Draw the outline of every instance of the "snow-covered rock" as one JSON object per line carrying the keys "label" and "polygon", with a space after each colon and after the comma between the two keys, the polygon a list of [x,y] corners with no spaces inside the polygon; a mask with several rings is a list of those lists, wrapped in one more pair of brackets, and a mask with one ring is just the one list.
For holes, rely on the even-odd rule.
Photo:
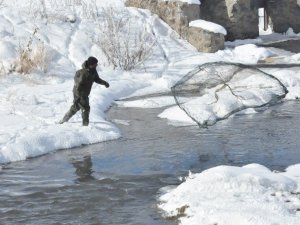
{"label": "snow-covered rock", "polygon": [[220,25],[207,21],[203,20],[193,20],[195,21],[191,21],[189,24],[190,27],[196,27],[201,28],[208,31],[215,33],[219,33],[225,35],[227,35],[227,32],[225,28]]}
{"label": "snow-covered rock", "polygon": [[164,1],[170,1],[170,2],[174,1],[185,2],[189,4],[193,4],[200,5],[201,3],[201,1],[199,0],[161,0]]}
{"label": "snow-covered rock", "polygon": [[163,210],[166,217],[178,217],[181,225],[209,225],[213,224],[234,225],[275,225],[273,224],[295,225],[299,224],[300,216],[300,197],[299,193],[300,189],[300,165],[289,166],[284,173],[276,173],[261,165],[255,164],[252,164],[241,167],[225,166],[220,166],[206,170],[198,174],[190,174],[183,183],[174,189],[169,190],[159,198],[159,208]]}

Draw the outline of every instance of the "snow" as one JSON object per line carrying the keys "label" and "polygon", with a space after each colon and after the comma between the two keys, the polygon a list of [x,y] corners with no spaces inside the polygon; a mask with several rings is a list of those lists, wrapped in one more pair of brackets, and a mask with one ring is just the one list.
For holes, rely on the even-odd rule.
{"label": "snow", "polygon": [[258,62],[259,60],[267,58],[273,56],[277,55],[276,54],[270,50],[262,47],[259,47],[254,44],[245,44],[238,46],[233,50],[226,49],[220,53],[227,56],[225,57],[231,57],[233,62],[236,59],[238,59],[238,62],[248,64],[254,64]]}
{"label": "snow", "polygon": [[185,2],[189,4],[195,4],[200,5],[201,4],[201,0],[162,0],[165,1],[178,1]]}
{"label": "snow", "polygon": [[[183,40],[156,16],[147,11],[130,8],[128,12],[136,21],[136,29],[144,27],[156,36],[158,45],[153,48],[153,55],[140,67],[130,72],[112,69],[107,63],[101,50],[91,39],[101,31],[93,17],[101,12],[102,7],[111,6],[124,11],[124,0],[96,0],[88,12],[80,4],[70,8],[66,0],[58,2],[65,7],[47,6],[48,19],[42,16],[40,1],[36,0],[28,2],[20,0],[11,1],[5,0],[5,7],[0,9],[0,146],[0,163],[6,163],[28,159],[61,149],[71,148],[116,139],[122,136],[117,126],[130,126],[131,121],[120,120],[116,118],[108,122],[105,113],[114,102],[121,107],[162,108],[159,117],[168,119],[172,125],[195,124],[193,120],[175,104],[174,97],[170,95],[170,88],[179,80],[197,66],[205,63],[221,61],[254,64],[262,60],[279,57],[285,63],[300,63],[300,55],[271,48],[257,47],[254,43],[293,37],[298,36],[290,31],[286,35],[272,34],[253,40],[238,41],[225,44],[231,47],[213,54],[197,52],[193,47]],[[254,225],[273,225],[277,224],[294,225],[299,224],[300,193],[300,164],[287,167],[286,172],[276,173],[260,165],[252,164],[242,167],[219,166],[197,174],[192,174],[180,185],[174,189],[164,189],[168,192],[161,196],[159,207],[164,211],[166,216],[180,216],[180,223],[191,225],[195,224]],[[112,87],[108,89],[95,84],[90,97],[91,112],[90,117],[90,126],[82,128],[80,112],[64,125],[57,124],[72,104],[72,91],[74,74],[86,58],[92,55],[100,59],[98,71],[101,77],[109,82]],[[37,69],[30,74],[25,75],[12,72],[18,54],[19,44],[26,44],[35,27],[39,29],[34,41],[44,43],[49,55],[49,64],[46,72]],[[208,106],[207,102],[212,102],[214,90],[208,90],[202,97],[182,98],[183,104],[196,114],[200,122],[209,119],[213,122],[219,117],[239,106],[239,102],[234,100],[228,91],[223,92],[218,105]],[[300,68],[268,68],[263,70],[279,79],[287,88],[289,92],[286,96],[286,100],[300,99]],[[252,87],[268,83],[263,79],[253,79],[250,75],[248,79],[241,80],[234,85],[249,86],[248,96],[253,96],[250,101],[257,103],[268,100],[268,94]],[[125,100],[125,98],[168,92],[168,96],[144,97],[138,100]],[[248,109],[238,114],[249,114],[256,113],[255,109]],[[220,32],[214,24],[206,28]],[[191,4],[200,4],[200,1],[186,1]],[[208,24],[202,21],[199,25]],[[200,21],[194,23],[198,26]]]}
{"label": "snow", "polygon": [[[286,68],[268,69],[264,69],[264,71],[269,73],[273,75],[282,81],[283,84],[287,87],[289,92],[286,96],[285,99],[288,100],[294,100],[299,98],[300,96],[300,87],[299,89],[300,81],[300,65],[299,67],[293,68]],[[290,62],[292,61],[290,60],[289,60]]]}
{"label": "snow", "polygon": [[290,27],[286,32],[286,35],[291,36],[298,36],[299,38],[300,34],[299,32],[298,34],[294,32],[293,28]]}
{"label": "snow", "polygon": [[208,31],[215,33],[219,33],[225,35],[227,35],[227,33],[226,29],[222,26],[218,24],[211,22],[203,20],[193,20],[195,21],[191,21],[189,24],[190,27],[196,27],[201,28]]}
{"label": "snow", "polygon": [[[117,104],[119,107],[138,108],[160,108],[173,105],[177,105],[173,96],[162,96],[164,97],[159,97],[145,98],[137,100],[129,101],[118,101]],[[186,100],[188,100],[187,98]]]}
{"label": "snow", "polygon": [[131,121],[127,120],[114,119],[111,121],[117,124],[126,125],[124,126],[129,126]]}
{"label": "snow", "polygon": [[[70,5],[70,1],[59,1],[57,5],[49,5],[57,1],[45,1],[46,12],[42,12],[41,0],[33,0],[29,2],[19,0],[12,1],[4,0],[4,7],[0,9],[0,114],[1,118],[0,127],[0,163],[6,163],[38,156],[61,149],[69,148],[116,139],[122,136],[118,128],[114,123],[128,125],[129,121],[107,121],[105,113],[115,101],[129,97],[160,93],[170,93],[170,88],[180,79],[195,67],[205,63],[219,61],[238,62],[252,64],[271,56],[276,56],[277,51],[249,44],[226,49],[213,54],[196,52],[195,48],[182,39],[166,24],[148,11],[129,8],[128,13],[136,22],[135,30],[144,27],[156,36],[157,44],[153,50],[153,55],[141,66],[133,71],[129,72],[114,70],[108,65],[101,50],[92,40],[101,30],[93,17],[102,15],[102,7],[113,7],[117,10],[124,10],[124,0],[95,0],[96,6],[87,0],[87,9],[79,5]],[[95,84],[91,93],[90,100],[91,110],[89,127],[82,127],[80,113],[73,117],[70,122],[62,125],[57,124],[72,104],[72,89],[75,70],[80,69],[84,60],[92,55],[100,59],[98,70],[100,77],[108,81],[112,86],[108,89]],[[49,56],[49,63],[47,72],[36,70],[26,76],[12,71],[18,54],[19,44],[27,44],[35,28],[38,28],[34,43],[43,42]],[[159,116],[172,121],[183,121],[190,124],[194,122],[180,109],[174,105],[174,100],[172,96],[119,102],[123,107],[136,107],[153,108],[170,107]],[[286,99],[293,99],[300,96],[300,87],[299,69],[267,70],[283,81],[290,92]],[[287,62],[299,62],[299,55],[292,54],[283,56]],[[191,103],[197,99],[186,99],[186,104]],[[216,116],[213,111],[208,111],[212,117]]]}
{"label": "snow", "polygon": [[291,57],[295,62],[300,62],[300,53],[298,54],[296,54]]}
{"label": "snow", "polygon": [[[255,76],[255,74],[249,74],[249,79],[240,80],[232,84],[232,88],[237,87],[244,87],[247,91],[242,94],[242,92],[238,93],[246,97],[248,100],[243,99],[242,101],[231,94],[229,90],[219,93],[219,99],[217,103],[213,104],[210,103],[215,102],[215,89],[207,90],[206,94],[200,97],[182,101],[182,107],[186,109],[198,122],[203,123],[213,124],[220,118],[222,118],[231,112],[245,105],[256,105],[254,104],[262,105],[270,100],[271,96],[279,91],[274,83],[274,88],[264,90],[260,88],[265,86],[266,83],[271,87],[273,81],[269,81],[265,78]],[[300,66],[295,68],[289,68],[285,69],[283,68],[263,69],[263,71],[273,75],[281,81],[288,90],[288,93],[284,99],[291,100],[300,98]],[[173,122],[194,123],[184,112],[177,107],[173,106],[164,110],[159,116],[161,118],[165,118]]]}
{"label": "snow", "polygon": [[195,122],[181,109],[177,106],[173,106],[163,111],[162,113],[158,115],[158,117],[168,119],[170,120],[179,122],[187,124],[194,124]]}
{"label": "snow", "polygon": [[181,225],[210,225],[214,224],[233,225],[272,225],[276,224],[295,225],[299,224],[300,214],[300,198],[299,194],[300,186],[300,164],[288,167],[285,172],[273,172],[261,165],[255,164],[251,164],[242,167],[224,166],[220,166],[209,169],[197,174],[190,174],[183,183],[174,189],[166,188],[163,189],[166,193],[159,198],[160,203],[159,208],[163,210],[166,217],[178,216]]}

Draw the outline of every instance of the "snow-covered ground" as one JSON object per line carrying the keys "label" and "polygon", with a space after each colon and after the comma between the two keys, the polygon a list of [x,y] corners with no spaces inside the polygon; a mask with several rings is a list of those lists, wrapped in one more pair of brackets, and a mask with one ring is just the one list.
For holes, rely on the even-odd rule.
{"label": "snow-covered ground", "polygon": [[[123,98],[158,93],[167,93],[174,84],[197,66],[205,63],[223,61],[253,64],[270,57],[274,59],[280,57],[280,62],[289,63],[300,63],[300,55],[272,48],[257,47],[252,43],[300,37],[294,34],[286,35],[270,34],[255,40],[248,40],[226,43],[227,48],[214,54],[199,53],[190,45],[181,39],[161,20],[147,11],[130,8],[127,13],[136,21],[135,28],[144,27],[157,38],[157,44],[153,50],[153,55],[140,67],[130,72],[112,69],[107,63],[98,45],[93,42],[93,38],[101,32],[97,19],[102,14],[102,7],[112,6],[119,10],[125,10],[123,0],[96,0],[96,6],[91,1],[66,1],[45,1],[33,0],[28,2],[20,0],[5,0],[0,10],[0,139],[0,163],[7,163],[45,154],[56,150],[116,139],[122,135],[115,124],[130,125],[130,121],[113,120],[113,123],[106,120],[105,113],[115,101]],[[225,166],[216,167],[198,174],[191,174],[183,184],[173,190],[168,189],[166,194],[161,197],[159,207],[169,216],[180,216],[181,224],[266,225],[294,225],[299,224],[300,165],[290,166],[285,173],[275,173],[260,165],[249,165],[241,168]],[[91,113],[89,127],[82,127],[80,113],[63,125],[57,124],[72,104],[72,93],[74,72],[80,68],[84,60],[92,55],[99,59],[99,75],[111,84],[109,90],[95,84],[90,97]],[[37,69],[28,75],[11,72],[17,58],[19,45],[27,44],[34,30],[38,30],[33,41],[44,43],[48,56],[48,68],[46,72]],[[167,107],[159,116],[174,122],[196,124],[176,105],[172,95],[131,101],[118,101],[119,106],[126,107],[156,108]],[[277,69],[263,69],[268,73],[273,75],[282,82],[289,91],[285,99],[291,100],[300,97],[300,68]],[[207,94],[199,98],[181,98],[185,104],[190,105],[203,117],[203,112],[198,110],[205,108]],[[215,105],[215,109],[223,107],[230,111],[234,107],[229,103],[220,102]],[[265,95],[259,91],[252,90],[258,103]],[[209,119],[217,116],[218,110],[205,111]],[[248,88],[248,80],[241,80],[238,85]],[[262,84],[253,79],[249,82],[258,86]],[[255,110],[250,109],[242,113],[255,113]],[[187,2],[195,3],[200,1],[196,0]],[[41,2],[47,4],[42,7]]]}
{"label": "snow-covered ground", "polygon": [[182,184],[175,188],[166,187],[162,189],[163,194],[159,199],[160,203],[159,208],[163,210],[166,217],[178,217],[182,225],[248,225],[295,225],[299,224],[300,218],[300,164],[288,167],[285,172],[273,172],[263,166],[256,164],[251,164],[242,167],[222,166],[212,168],[197,174],[190,174]]}
{"label": "snow-covered ground", "polygon": [[[191,45],[181,39],[162,21],[148,11],[129,8],[127,13],[135,19],[138,28],[145,26],[157,39],[157,44],[153,50],[153,55],[146,61],[145,65],[130,72],[112,69],[107,63],[99,47],[93,42],[93,38],[101,31],[96,18],[101,15],[102,7],[112,6],[119,10],[125,10],[123,0],[114,1],[96,0],[97,6],[90,4],[94,1],[81,1],[88,4],[81,5],[76,1],[47,1],[43,8],[40,0],[33,0],[29,2],[18,0],[10,1],[6,0],[0,10],[0,69],[1,73],[0,84],[0,113],[1,117],[0,136],[0,163],[17,161],[44,154],[56,150],[115,139],[121,136],[117,127],[112,123],[105,120],[105,111],[112,105],[115,100],[131,96],[136,96],[164,92],[169,92],[173,85],[196,66],[209,62],[222,61],[248,63],[254,64],[259,60],[276,55],[275,51],[249,44],[227,49],[213,54],[198,53]],[[91,113],[89,127],[81,127],[81,117],[79,113],[67,123],[62,125],[57,124],[72,104],[72,97],[73,77],[76,70],[81,68],[83,61],[91,55],[96,56],[100,61],[98,70],[101,77],[111,84],[111,88],[107,89],[95,84],[90,97]],[[33,41],[44,43],[49,56],[47,72],[37,70],[28,75],[10,72],[17,58],[19,44],[27,44],[34,30],[38,30]],[[272,74],[276,75],[288,88],[290,92],[288,98],[292,99],[300,95],[300,81],[299,70],[271,70]],[[171,97],[152,99],[131,103],[127,102],[124,106],[147,107],[158,107],[175,105]],[[183,112],[174,107],[174,113],[167,119],[174,120],[185,120]],[[286,61],[300,63],[299,55],[286,53]]]}

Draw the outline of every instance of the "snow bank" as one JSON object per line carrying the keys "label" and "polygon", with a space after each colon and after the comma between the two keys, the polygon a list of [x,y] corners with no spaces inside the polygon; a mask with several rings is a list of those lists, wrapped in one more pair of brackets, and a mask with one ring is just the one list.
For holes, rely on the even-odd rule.
{"label": "snow bank", "polygon": [[[287,87],[287,88],[289,92],[288,93],[285,98],[287,100],[292,100],[299,99],[300,97],[300,65],[299,67],[291,68],[278,68],[268,69],[264,69],[264,71],[273,75],[283,82],[282,83]],[[293,56],[292,56],[288,58],[293,58]],[[290,62],[293,60],[289,60]]]}
{"label": "snow bank", "polygon": [[[129,8],[128,13],[136,22],[132,29],[144,28],[157,37],[157,45],[153,50],[153,55],[146,61],[144,65],[132,72],[113,71],[106,61],[101,49],[91,40],[100,31],[94,16],[102,16],[101,7],[112,6],[124,11],[124,0],[95,0],[97,7],[93,6],[94,1],[84,1],[88,5],[72,4],[73,1],[47,1],[34,0],[30,1],[16,0],[12,1],[4,0],[5,7],[0,9],[0,114],[1,118],[0,127],[0,163],[22,160],[60,149],[74,147],[118,138],[121,134],[115,125],[106,120],[105,112],[112,105],[115,100],[131,96],[168,92],[175,83],[196,66],[203,63],[219,61],[227,61],[255,63],[262,58],[272,54],[272,51],[252,46],[229,49],[213,54],[199,53],[189,44],[178,37],[170,27],[156,16],[144,10]],[[83,61],[92,54],[99,58],[99,75],[112,85],[108,90],[101,86],[94,85],[90,98],[91,111],[90,120],[90,126],[86,128],[81,127],[81,117],[79,113],[66,124],[62,125],[57,124],[72,104],[72,95],[73,79],[75,71],[80,68]],[[50,58],[47,72],[37,70],[28,75],[22,75],[11,72],[18,54],[19,43],[26,45],[35,28],[39,28],[34,40],[44,43]],[[173,105],[173,96],[169,98],[151,99],[127,103],[123,106],[152,107],[161,107]],[[294,97],[299,94],[298,71],[288,73],[288,76],[278,75],[295,90]],[[185,114],[177,108],[176,114],[182,119]],[[187,1],[196,4],[200,1]],[[184,120],[191,121],[186,116]],[[294,61],[298,59],[295,55]]]}
{"label": "snow bank", "polygon": [[[163,96],[161,97],[155,97],[145,98],[137,100],[129,101],[118,101],[116,102],[119,107],[138,108],[160,108],[173,105],[177,105],[173,96]],[[182,100],[184,101],[184,100],[188,101],[191,99],[187,98],[183,98]]]}
{"label": "snow bank", "polygon": [[162,118],[170,120],[172,123],[170,124],[176,124],[180,125],[181,124],[194,125],[196,122],[191,119],[183,110],[176,105],[176,106],[171,107],[165,110],[160,114],[157,116],[160,118]]}
{"label": "snow bank", "polygon": [[[142,93],[156,93],[164,91],[169,91],[171,86],[187,71],[194,67],[190,64],[183,72],[181,65],[170,65],[178,59],[178,50],[182,53],[181,57],[185,59],[188,55],[196,53],[189,44],[182,40],[175,38],[172,29],[157,17],[152,15],[147,11],[128,9],[127,13],[136,21],[136,29],[143,27],[148,30],[153,31],[157,37],[158,45],[154,47],[152,57],[148,59],[142,67],[133,72],[113,71],[106,61],[101,49],[94,43],[92,38],[100,32],[99,27],[91,15],[87,15],[87,10],[79,5],[68,6],[68,0],[60,3],[67,6],[53,14],[56,5],[48,5],[49,1],[45,1],[48,15],[48,20],[44,18],[43,6],[39,0],[28,2],[18,0],[14,1],[5,1],[5,7],[0,10],[0,34],[1,38],[0,45],[0,70],[4,64],[5,74],[0,79],[0,114],[2,119],[0,123],[0,163],[23,160],[61,149],[69,148],[115,139],[121,136],[120,132],[116,126],[110,122],[106,121],[105,111],[112,105],[115,100],[134,94]],[[72,93],[74,73],[91,54],[100,59],[99,64],[99,71],[100,77],[108,81],[112,86],[108,89],[95,84],[91,93],[90,100],[91,110],[89,127],[82,127],[80,112],[67,123],[62,125],[57,124],[71,106],[73,98]],[[17,55],[19,43],[27,44],[35,28],[39,28],[34,41],[38,39],[44,44],[51,56],[47,72],[37,70],[28,75],[22,75],[15,73],[7,74],[14,65]],[[123,1],[114,1],[118,10],[124,10]],[[99,0],[97,6],[105,5],[113,1]],[[171,97],[159,105],[171,104]],[[64,19],[69,15],[73,16],[73,21]]]}
{"label": "snow bank", "polygon": [[117,104],[120,107],[139,108],[159,108],[176,104],[173,96],[165,96],[163,97],[159,97],[147,98],[131,101],[118,101]]}
{"label": "snow bank", "polygon": [[285,35],[292,36],[300,36],[300,33],[295,33],[293,29],[293,28],[290,27],[285,34]]}
{"label": "snow bank", "polygon": [[[96,143],[116,139],[120,137],[120,131],[114,126],[107,122],[92,123],[89,127],[82,127],[80,122],[63,124],[59,129],[53,124],[43,125],[42,127],[32,126],[26,126],[18,137],[12,137],[8,143],[5,143],[0,153],[0,162],[9,162],[23,160],[28,158],[42,155],[58,149],[66,149],[78,146]],[[17,120],[14,122],[23,122]]]}
{"label": "snow bank", "polygon": [[269,57],[274,56],[274,52],[273,54],[272,51],[265,48],[259,47],[253,44],[247,44],[245,45],[239,46],[234,49],[234,53],[238,55],[239,55],[240,58],[244,58],[245,60],[250,61],[251,61],[251,59],[249,60],[249,56],[255,60],[252,60],[257,62],[257,59],[261,59]]}
{"label": "snow bank", "polygon": [[[84,144],[91,144],[116,139],[120,137],[120,131],[111,123],[105,120],[105,112],[115,99],[117,99],[141,87],[141,85],[128,80],[121,83],[108,79],[111,84],[111,89],[105,89],[99,86],[93,88],[90,100],[91,107],[90,122],[90,126],[86,127],[81,126],[82,121],[80,112],[67,123],[61,125],[57,123],[67,111],[72,103],[72,91],[73,81],[65,81],[64,83],[52,84],[23,84],[23,80],[19,85],[15,83],[13,87],[7,88],[4,92],[0,92],[0,114],[2,119],[0,129],[0,144],[1,148],[0,155],[0,162],[2,163],[23,160],[28,158],[45,154],[52,151],[80,146]],[[115,73],[106,72],[104,74],[116,77]],[[17,77],[17,75],[11,75],[10,78]],[[126,77],[126,73],[122,73],[123,77]],[[56,81],[52,77],[51,82]]]}
{"label": "snow bank", "polygon": [[254,44],[245,44],[236,47],[232,50],[233,49],[225,49],[224,51],[220,51],[216,53],[222,55],[226,60],[226,58],[230,58],[231,60],[229,61],[233,61],[248,64],[255,64],[260,60],[264,59],[268,57],[275,56],[276,54],[271,50],[263,47],[259,47]]}
{"label": "snow bank", "polygon": [[180,225],[210,225],[214,224],[231,225],[272,225],[276,224],[285,225],[295,225],[299,224],[300,216],[300,197],[299,193],[300,189],[300,164],[289,167],[282,173],[276,173],[271,171],[265,167],[257,164],[251,164],[243,167],[221,166],[210,169],[198,174],[190,174],[186,181],[174,189],[170,190],[159,198],[159,208],[163,210],[166,217],[179,217]]}
{"label": "snow bank", "polygon": [[165,1],[178,1],[185,2],[189,4],[195,4],[200,5],[201,4],[201,0],[162,0]]}
{"label": "snow bank", "polygon": [[300,53],[298,54],[296,54],[292,56],[292,59],[297,62],[300,62]]}
{"label": "snow bank", "polygon": [[215,23],[203,20],[193,20],[195,21],[191,21],[189,24],[190,27],[196,27],[201,28],[208,31],[215,33],[220,33],[226,35],[227,35],[227,33],[226,29],[222,26]]}
{"label": "snow bank", "polygon": [[[76,21],[71,22],[62,20],[61,17],[46,21],[33,18],[33,14],[27,11],[35,8],[28,8],[28,3],[19,0],[20,5],[25,6],[16,8],[17,2],[7,1],[5,7],[0,10],[0,34],[2,38],[0,42],[0,71],[4,66],[4,73],[1,77],[0,88],[0,114],[1,118],[0,127],[0,163],[4,163],[22,160],[41,155],[60,149],[70,148],[87,144],[91,144],[116,139],[121,136],[119,129],[113,124],[105,120],[105,111],[110,107],[114,100],[124,97],[148,85],[156,76],[155,72],[148,73],[113,71],[107,66],[100,48],[93,41],[91,37],[95,37],[100,30],[95,21],[85,15],[81,5],[75,6],[74,10]],[[92,54],[100,59],[99,66],[99,75],[112,85],[109,89],[95,84],[91,93],[90,100],[91,109],[90,118],[90,126],[82,128],[80,111],[67,123],[60,126],[59,122],[72,104],[72,92],[74,75],[76,70],[81,68],[81,64]],[[30,74],[24,75],[13,72],[7,74],[14,65],[17,58],[19,43],[27,44],[36,26],[38,30],[34,41],[38,39],[44,44],[50,56],[48,70],[44,72],[37,69]],[[69,10],[66,6],[66,11],[60,11],[56,14],[65,15]],[[116,1],[118,7],[123,7],[123,1]],[[108,1],[96,1],[100,5]],[[159,56],[160,50],[155,48],[154,50]],[[38,0],[35,4],[41,4]],[[40,10],[34,13],[42,13]],[[149,83],[144,81],[149,79]]]}

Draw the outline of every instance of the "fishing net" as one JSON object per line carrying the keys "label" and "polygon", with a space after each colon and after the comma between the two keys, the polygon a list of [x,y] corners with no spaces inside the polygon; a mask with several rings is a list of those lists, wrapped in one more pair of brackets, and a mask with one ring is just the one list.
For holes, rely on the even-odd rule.
{"label": "fishing net", "polygon": [[172,92],[178,106],[194,121],[201,127],[206,127],[215,124],[217,121],[225,119],[237,112],[250,108],[256,108],[265,106],[269,104],[273,104],[285,97],[288,92],[285,86],[275,77],[253,66],[249,66],[241,64],[218,62],[201,65],[196,68],[185,76],[172,87]]}

